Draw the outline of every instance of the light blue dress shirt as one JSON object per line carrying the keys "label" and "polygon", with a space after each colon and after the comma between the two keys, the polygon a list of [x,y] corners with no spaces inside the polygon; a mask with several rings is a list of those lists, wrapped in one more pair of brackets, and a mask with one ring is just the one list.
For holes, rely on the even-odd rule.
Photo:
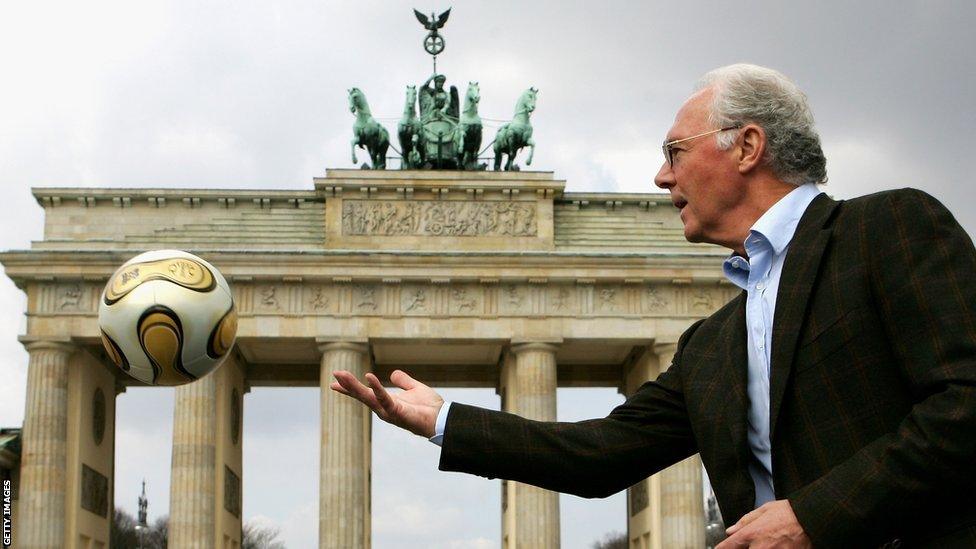
{"label": "light blue dress shirt", "polygon": [[[820,192],[815,184],[805,184],[794,189],[763,214],[751,228],[744,245],[748,259],[734,254],[723,264],[725,276],[735,285],[747,291],[746,313],[748,369],[747,388],[750,403],[748,413],[748,443],[755,458],[749,468],[756,490],[755,508],[775,499],[772,475],[771,452],[769,433],[769,387],[773,320],[779,283],[788,248],[802,215],[813,200]],[[447,417],[451,402],[445,401],[436,419],[435,435],[429,440],[438,445],[442,444]]]}
{"label": "light blue dress shirt", "polygon": [[755,508],[775,499],[772,472],[769,415],[772,331],[779,283],[788,248],[802,215],[813,200],[820,192],[814,184],[805,184],[793,190],[767,210],[752,226],[744,243],[747,258],[732,254],[723,265],[725,275],[733,284],[747,291],[746,310],[747,352],[748,362],[747,391],[749,398],[748,421],[748,442],[755,459],[749,464],[749,471],[756,487]]}

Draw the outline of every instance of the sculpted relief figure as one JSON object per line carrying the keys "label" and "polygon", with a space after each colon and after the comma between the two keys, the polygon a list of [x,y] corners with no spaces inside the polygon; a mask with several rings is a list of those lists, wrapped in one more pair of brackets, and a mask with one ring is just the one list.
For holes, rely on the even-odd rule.
{"label": "sculpted relief figure", "polygon": [[82,294],[82,290],[80,285],[75,284],[63,288],[60,294],[58,306],[58,310],[79,310]]}
{"label": "sculpted relief figure", "polygon": [[473,202],[467,201],[445,202],[419,201],[413,202],[350,200],[343,203],[342,228],[344,234],[355,235],[407,236],[414,235],[441,236],[533,236],[537,234],[535,207],[529,204],[502,202]]}

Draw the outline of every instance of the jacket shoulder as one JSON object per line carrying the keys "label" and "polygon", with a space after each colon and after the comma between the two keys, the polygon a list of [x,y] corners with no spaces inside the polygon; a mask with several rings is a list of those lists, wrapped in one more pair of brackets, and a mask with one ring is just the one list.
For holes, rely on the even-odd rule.
{"label": "jacket shoulder", "polygon": [[872,211],[878,208],[883,208],[898,204],[913,203],[943,206],[938,200],[926,192],[915,188],[903,188],[881,191],[841,201],[847,211]]}

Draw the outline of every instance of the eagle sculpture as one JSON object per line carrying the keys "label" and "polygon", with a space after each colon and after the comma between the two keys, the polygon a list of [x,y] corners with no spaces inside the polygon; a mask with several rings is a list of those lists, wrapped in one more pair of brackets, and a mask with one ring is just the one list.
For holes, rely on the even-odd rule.
{"label": "eagle sculpture", "polygon": [[430,31],[434,34],[436,34],[438,29],[442,28],[448,19],[451,10],[448,9],[435,19],[435,13],[432,12],[430,18],[424,14],[415,9],[413,10],[418,20],[424,27],[426,29]]}

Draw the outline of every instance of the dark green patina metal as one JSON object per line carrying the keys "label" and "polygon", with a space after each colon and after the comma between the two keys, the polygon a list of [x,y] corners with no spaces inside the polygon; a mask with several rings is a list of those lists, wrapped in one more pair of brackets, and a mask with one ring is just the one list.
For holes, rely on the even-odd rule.
{"label": "dark green patina metal", "polygon": [[[494,140],[482,150],[483,122],[477,111],[480,100],[480,87],[478,82],[469,82],[464,98],[464,111],[456,86],[445,87],[447,77],[436,70],[436,56],[444,51],[445,41],[439,30],[446,24],[451,10],[449,9],[437,16],[433,12],[429,17],[415,9],[414,14],[428,32],[424,40],[424,48],[433,58],[434,72],[422,85],[407,85],[403,115],[396,128],[401,158],[401,169],[485,170],[488,164],[478,157],[490,147],[494,145],[494,170],[519,170],[514,160],[519,150],[526,146],[531,149],[526,164],[531,165],[535,144],[532,138],[532,128],[529,118],[535,107],[537,90],[531,87],[523,93],[517,103],[513,119],[500,127]],[[364,93],[356,87],[349,90],[350,109],[357,118],[353,128],[352,153],[353,164],[357,162],[355,152],[357,146],[369,150],[371,162],[361,167],[371,169],[386,169],[386,150],[390,146],[388,132],[372,117]],[[502,165],[503,157],[507,157],[506,162]]]}

